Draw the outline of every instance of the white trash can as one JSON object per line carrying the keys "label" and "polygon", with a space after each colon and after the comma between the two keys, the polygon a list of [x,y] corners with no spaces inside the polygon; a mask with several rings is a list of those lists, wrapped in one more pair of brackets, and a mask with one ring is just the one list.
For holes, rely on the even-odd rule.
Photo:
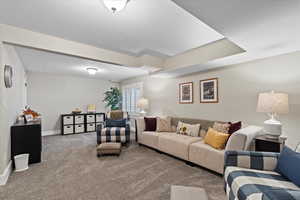
{"label": "white trash can", "polygon": [[16,167],[15,171],[18,172],[24,171],[28,169],[28,164],[29,154],[19,154],[21,155],[14,156],[15,164],[15,169]]}

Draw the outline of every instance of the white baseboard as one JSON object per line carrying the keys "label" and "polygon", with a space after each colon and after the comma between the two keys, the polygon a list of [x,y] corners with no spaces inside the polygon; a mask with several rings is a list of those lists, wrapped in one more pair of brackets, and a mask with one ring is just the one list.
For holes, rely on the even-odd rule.
{"label": "white baseboard", "polygon": [[50,130],[46,131],[42,131],[42,136],[58,135],[60,134],[60,130]]}
{"label": "white baseboard", "polygon": [[5,169],[3,173],[4,174],[0,174],[0,186],[2,186],[6,184],[9,177],[12,171],[12,162],[11,160]]}

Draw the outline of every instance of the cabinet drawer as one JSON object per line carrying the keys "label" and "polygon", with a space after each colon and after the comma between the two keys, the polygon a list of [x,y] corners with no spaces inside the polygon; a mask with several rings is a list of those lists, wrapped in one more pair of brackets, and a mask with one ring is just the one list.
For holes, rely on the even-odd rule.
{"label": "cabinet drawer", "polygon": [[78,115],[76,116],[75,117],[75,124],[80,124],[84,123],[84,116],[82,115]]}
{"label": "cabinet drawer", "polygon": [[74,125],[65,125],[64,128],[64,134],[73,134],[74,133],[73,126]]}
{"label": "cabinet drawer", "polygon": [[73,124],[73,116],[65,116],[64,115],[63,120],[64,125],[69,124]]}
{"label": "cabinet drawer", "polygon": [[87,132],[91,132],[95,131],[95,123],[91,123],[87,124]]}
{"label": "cabinet drawer", "polygon": [[82,124],[77,124],[79,125],[75,125],[75,133],[83,133],[84,131],[84,125]]}
{"label": "cabinet drawer", "polygon": [[103,122],[104,120],[104,115],[100,114],[97,114],[96,117],[96,122]]}
{"label": "cabinet drawer", "polygon": [[86,115],[87,121],[87,123],[91,122],[95,122],[95,115]]}

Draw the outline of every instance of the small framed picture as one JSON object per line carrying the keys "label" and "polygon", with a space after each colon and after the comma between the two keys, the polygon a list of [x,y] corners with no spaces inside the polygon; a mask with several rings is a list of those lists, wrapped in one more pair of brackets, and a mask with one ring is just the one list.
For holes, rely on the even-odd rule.
{"label": "small framed picture", "polygon": [[217,103],[219,102],[218,93],[218,78],[214,78],[210,79],[202,80],[200,82],[200,103]]}
{"label": "small framed picture", "polygon": [[29,114],[25,114],[27,115],[24,115],[24,121],[25,123],[33,121],[33,115]]}
{"label": "small framed picture", "polygon": [[188,83],[183,83],[179,84],[179,103],[182,104],[192,104],[193,102],[193,82],[186,82]]}

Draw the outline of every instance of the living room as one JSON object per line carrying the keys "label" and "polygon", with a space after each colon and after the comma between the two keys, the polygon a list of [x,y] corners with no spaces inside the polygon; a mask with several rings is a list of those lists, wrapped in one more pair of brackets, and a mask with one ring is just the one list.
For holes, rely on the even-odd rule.
{"label": "living room", "polygon": [[68,2],[54,1],[39,2],[32,0],[24,2],[2,0],[0,6],[0,163],[0,199],[154,199],[168,200],[219,199],[300,199],[300,178],[297,171],[300,165],[300,142],[299,127],[300,105],[300,69],[300,30],[296,25],[300,18],[298,1],[241,1],[221,2],[214,0],[195,1],[171,0],[162,1],[156,0],[95,0],[87,2],[78,0]]}

